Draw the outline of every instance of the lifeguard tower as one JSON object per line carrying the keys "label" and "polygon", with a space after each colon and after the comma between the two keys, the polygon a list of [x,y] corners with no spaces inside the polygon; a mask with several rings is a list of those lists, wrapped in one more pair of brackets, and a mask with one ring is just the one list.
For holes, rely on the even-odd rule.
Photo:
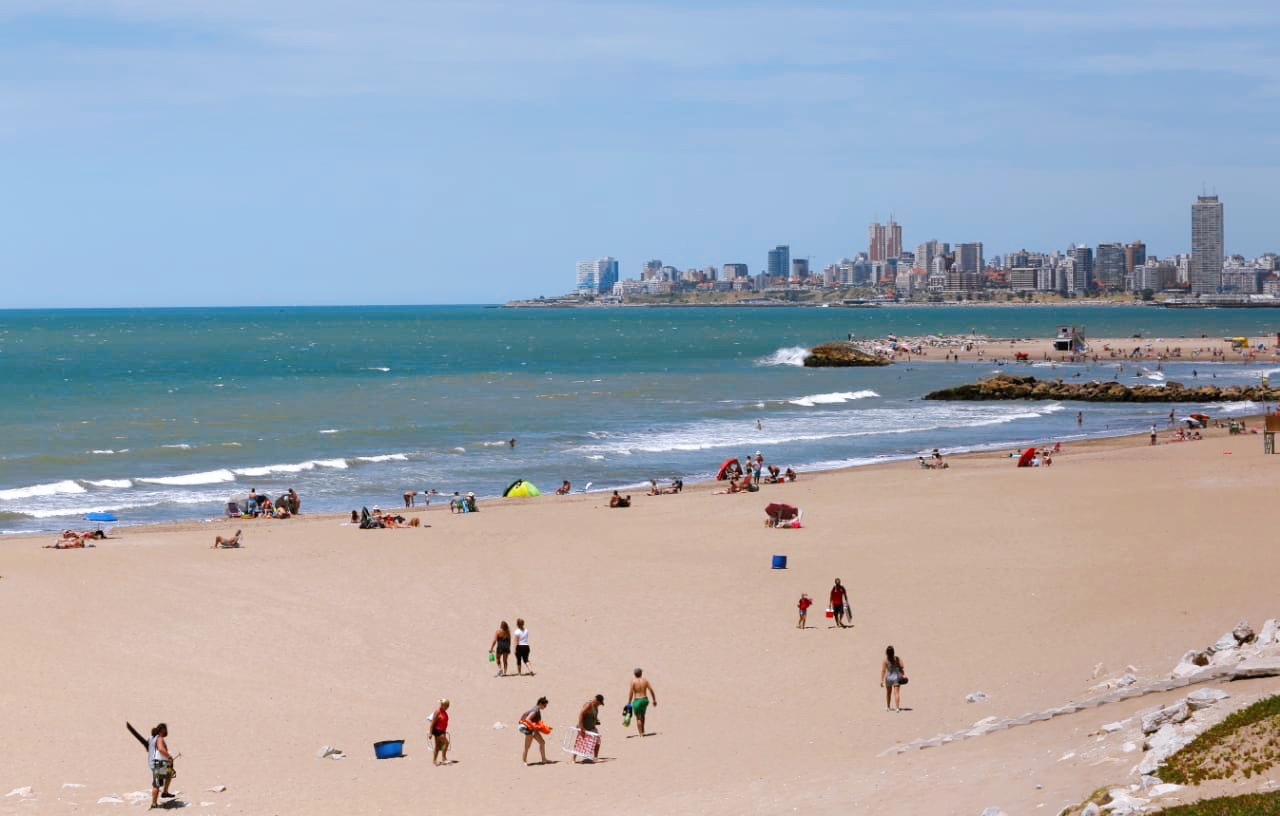
{"label": "lifeguard tower", "polygon": [[1264,454],[1272,454],[1276,453],[1275,440],[1275,435],[1280,429],[1280,415],[1274,414],[1267,414],[1264,418]]}
{"label": "lifeguard tower", "polygon": [[1056,329],[1053,346],[1055,351],[1072,353],[1077,351],[1084,352],[1088,347],[1085,342],[1084,327],[1072,325],[1058,325]]}

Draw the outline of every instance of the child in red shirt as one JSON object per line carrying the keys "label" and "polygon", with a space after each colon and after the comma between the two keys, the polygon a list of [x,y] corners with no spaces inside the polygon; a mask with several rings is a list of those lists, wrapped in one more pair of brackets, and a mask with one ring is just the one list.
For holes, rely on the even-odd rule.
{"label": "child in red shirt", "polygon": [[807,594],[803,593],[798,603],[799,619],[797,627],[802,629],[806,628],[807,615],[807,611],[813,602]]}

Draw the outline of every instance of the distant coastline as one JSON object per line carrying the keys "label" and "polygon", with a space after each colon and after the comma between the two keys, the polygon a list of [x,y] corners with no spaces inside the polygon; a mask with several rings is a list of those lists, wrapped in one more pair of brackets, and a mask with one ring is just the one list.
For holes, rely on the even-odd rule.
{"label": "distant coastline", "polygon": [[713,300],[685,299],[615,302],[581,301],[565,298],[509,300],[499,308],[581,309],[654,308],[740,308],[763,307],[823,308],[844,309],[929,307],[934,308],[1041,308],[1076,307],[1163,307],[1164,303],[1111,299],[1070,299],[1021,302],[1013,301],[950,301],[934,302],[912,301],[876,301],[853,304],[840,302],[775,299]]}

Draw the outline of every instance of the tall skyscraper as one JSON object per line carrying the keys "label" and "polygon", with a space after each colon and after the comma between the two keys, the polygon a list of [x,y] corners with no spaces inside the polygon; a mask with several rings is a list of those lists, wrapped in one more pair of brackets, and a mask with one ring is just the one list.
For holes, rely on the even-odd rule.
{"label": "tall skyscraper", "polygon": [[891,219],[887,224],[872,223],[869,227],[869,242],[868,255],[871,262],[883,261],[900,255],[902,247],[902,227]]}
{"label": "tall skyscraper", "polygon": [[790,254],[789,245],[779,245],[774,249],[769,251],[766,272],[769,278],[787,278],[790,273]]}
{"label": "tall skyscraper", "polygon": [[795,280],[803,281],[807,279],[810,274],[809,259],[805,258],[798,258],[792,260],[791,278]]}
{"label": "tall skyscraper", "polygon": [[1146,263],[1146,248],[1144,242],[1140,241],[1134,241],[1125,245],[1125,264],[1126,274],[1130,275],[1134,274],[1136,269]]}
{"label": "tall skyscraper", "polygon": [[724,280],[744,279],[749,277],[748,265],[741,263],[725,263],[722,267]]}
{"label": "tall skyscraper", "polygon": [[1192,294],[1214,294],[1221,288],[1224,253],[1223,205],[1215,194],[1214,196],[1198,196],[1196,203],[1192,205],[1191,259],[1188,268]]}
{"label": "tall skyscraper", "polygon": [[956,252],[955,267],[957,272],[964,273],[982,273],[984,266],[983,245],[980,241],[973,243],[961,243],[956,246]]}
{"label": "tall skyscraper", "polygon": [[618,279],[619,264],[617,260],[611,257],[606,257],[591,261],[581,261],[577,263],[577,289],[579,293],[593,295],[609,293]]}
{"label": "tall skyscraper", "polygon": [[1125,249],[1120,243],[1105,243],[1098,245],[1094,270],[1096,283],[1098,288],[1111,291],[1123,290],[1125,275],[1125,266],[1126,256]]}
{"label": "tall skyscraper", "polygon": [[1082,293],[1094,285],[1094,257],[1092,248],[1082,245],[1073,245],[1069,253],[1075,263],[1073,269],[1073,280],[1070,286],[1070,291]]}

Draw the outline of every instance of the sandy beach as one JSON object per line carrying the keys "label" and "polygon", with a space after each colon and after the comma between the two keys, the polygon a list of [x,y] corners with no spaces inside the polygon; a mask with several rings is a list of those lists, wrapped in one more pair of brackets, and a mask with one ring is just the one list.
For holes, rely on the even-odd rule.
{"label": "sandy beach", "polygon": [[[1088,352],[1075,359],[1142,363],[1165,361],[1175,361],[1203,363],[1275,363],[1280,360],[1276,335],[1248,337],[1248,346],[1237,346],[1225,337],[1128,337],[1087,337]],[[939,338],[899,338],[903,344],[923,351],[909,355],[912,361],[949,361],[999,360],[1013,362],[1018,354],[1026,354],[1029,362],[1049,361],[1066,362],[1072,359],[1069,353],[1055,350],[1053,338],[1001,338],[955,336]],[[888,348],[886,337],[873,340],[858,340],[875,348]],[[902,347],[894,357],[899,362],[909,359],[907,350]]]}
{"label": "sandy beach", "polygon": [[[912,462],[820,474],[746,495],[714,495],[715,485],[690,486],[681,496],[635,496],[634,507],[611,511],[600,494],[489,501],[473,516],[418,508],[422,529],[362,531],[335,516],[122,529],[90,550],[41,550],[50,537],[15,537],[0,542],[0,647],[9,659],[0,692],[8,733],[0,749],[0,793],[30,785],[30,796],[0,797],[0,813],[109,813],[146,805],[96,803],[150,788],[144,753],[123,728],[168,722],[179,774],[173,786],[189,809],[223,813],[332,814],[394,812],[440,807],[456,812],[740,814],[798,812],[964,814],[997,804],[1011,814],[1056,813],[1102,785],[1135,782],[1119,736],[1094,737],[1099,728],[1177,695],[1153,695],[924,751],[892,753],[897,744],[1087,698],[1092,686],[1133,666],[1142,680],[1164,678],[1185,650],[1211,643],[1238,620],[1280,616],[1273,577],[1280,560],[1265,527],[1273,459],[1262,455],[1262,437],[1209,429],[1205,441],[1147,447],[1145,436],[1069,445],[1050,468],[1016,469],[1004,452],[954,457],[948,470],[925,471]],[[528,621],[536,677],[496,677],[486,654],[496,623],[519,617]],[[603,763],[573,766],[559,744],[583,703],[602,692]],[[548,766],[523,766],[515,720],[540,694],[550,697]],[[628,681],[640,665],[658,692],[644,740],[620,723]],[[452,699],[453,766],[432,767],[425,721],[440,696]],[[887,712],[878,682],[884,647],[895,644],[912,681],[902,693],[903,712]],[[834,576],[850,589],[855,627],[831,629],[821,611]],[[775,499],[804,508],[803,530],[766,529],[762,507]],[[1230,684],[1234,702],[1280,689],[1274,678]],[[406,738],[406,759],[375,761],[373,741]],[[213,536],[245,528],[243,550],[210,550]],[[806,631],[796,629],[795,603],[803,591],[817,599]],[[317,759],[324,744],[345,750],[346,760]],[[769,569],[774,554],[788,555],[788,570]]]}

